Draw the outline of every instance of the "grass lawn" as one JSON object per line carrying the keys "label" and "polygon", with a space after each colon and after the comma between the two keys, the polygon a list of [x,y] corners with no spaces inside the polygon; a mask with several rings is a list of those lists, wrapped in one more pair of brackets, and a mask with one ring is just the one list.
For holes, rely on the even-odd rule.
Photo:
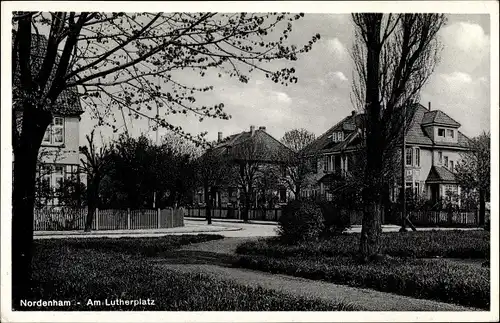
{"label": "grass lawn", "polygon": [[439,261],[427,259],[418,259],[438,256],[443,257],[489,259],[489,233],[485,231],[432,231],[428,232],[383,233],[383,253],[388,254],[388,258],[375,263],[361,264],[355,260],[358,248],[359,234],[343,235],[319,242],[308,242],[295,245],[288,245],[280,243],[279,239],[268,239],[243,244],[236,250],[241,256],[236,266],[314,279],[323,280],[356,287],[364,287],[413,297],[430,299],[485,309],[490,309],[490,272],[489,268],[445,261]]}
{"label": "grass lawn", "polygon": [[[445,231],[422,231],[401,233],[397,232],[382,233],[382,253],[396,257],[403,257],[426,258],[436,257],[459,258],[489,259],[490,247],[490,233],[484,230],[464,231],[459,230]],[[252,255],[262,255],[276,257],[299,256],[356,256],[359,249],[359,234],[343,234],[338,236],[316,242],[307,242],[290,245],[282,244],[278,238],[272,238],[243,244],[238,247],[237,252],[241,254]]]}
{"label": "grass lawn", "polygon": [[[275,311],[306,310],[353,310],[353,306],[340,303],[329,303],[297,297],[260,288],[252,288],[198,274],[187,274],[161,269],[151,265],[146,257],[161,255],[162,247],[175,248],[183,244],[213,239],[207,235],[198,236],[171,236],[159,238],[125,239],[40,240],[35,243],[33,279],[34,293],[28,296],[28,300],[67,300],[71,302],[70,307],[44,307],[43,310],[77,311],[124,310],[166,311],[262,311],[271,310]],[[135,306],[131,305],[107,306],[106,301],[110,304],[117,299],[126,300],[143,300],[143,304]],[[36,307],[14,307],[19,310],[42,310]],[[100,305],[96,304],[95,300],[101,301]]]}

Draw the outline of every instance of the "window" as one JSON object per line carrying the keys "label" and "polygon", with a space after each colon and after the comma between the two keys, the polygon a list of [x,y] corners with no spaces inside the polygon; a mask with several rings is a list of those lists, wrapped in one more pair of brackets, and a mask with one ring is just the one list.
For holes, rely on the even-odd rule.
{"label": "window", "polygon": [[420,184],[419,182],[415,182],[414,192],[415,196],[418,196],[420,193]]}
{"label": "window", "polygon": [[457,185],[445,185],[445,195],[450,197],[454,196],[458,194],[458,189]]}
{"label": "window", "polygon": [[450,169],[453,173],[454,169],[454,161],[449,160],[451,161],[449,161]]}
{"label": "window", "polygon": [[48,126],[44,135],[42,142],[44,144],[63,144],[64,142],[64,118],[62,117],[54,117],[51,124]]}
{"label": "window", "polygon": [[284,203],[284,201],[285,203],[287,199],[286,192],[286,188],[280,188],[279,191],[279,196],[280,202]]}
{"label": "window", "polygon": [[441,137],[445,137],[445,129],[439,128],[438,129],[438,136]]}
{"label": "window", "polygon": [[56,167],[55,165],[54,178],[54,183],[56,187],[56,188],[60,188],[63,186],[64,176],[64,170],[63,166],[57,165]]}
{"label": "window", "polygon": [[419,148],[415,148],[415,166],[420,166],[420,150]]}
{"label": "window", "polygon": [[339,155],[335,155],[334,158],[334,169],[336,170],[340,170],[341,168],[341,156]]}
{"label": "window", "polygon": [[454,131],[451,129],[447,129],[446,132],[446,136],[452,138],[454,138]]}
{"label": "window", "polygon": [[444,159],[444,166],[447,167],[448,167],[448,156],[445,156]]}
{"label": "window", "polygon": [[324,158],[323,165],[323,171],[326,172],[328,171],[328,164],[329,156],[325,156]]}
{"label": "window", "polygon": [[406,148],[406,157],[405,155],[406,160],[406,164],[407,166],[411,166],[412,165],[413,155],[413,149],[411,148]]}
{"label": "window", "polygon": [[442,152],[440,152],[442,151],[438,152],[438,163],[441,164],[442,164],[443,156]]}
{"label": "window", "polygon": [[408,198],[412,196],[412,182],[406,182],[405,185],[405,192],[406,198]]}
{"label": "window", "polygon": [[332,134],[332,141],[334,142],[338,142],[343,141],[343,132],[335,132],[333,133]]}

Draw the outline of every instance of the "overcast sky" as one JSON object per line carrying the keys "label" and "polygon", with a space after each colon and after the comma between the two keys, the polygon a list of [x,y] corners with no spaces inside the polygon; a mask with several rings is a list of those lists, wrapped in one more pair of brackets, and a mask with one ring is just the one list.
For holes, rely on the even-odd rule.
{"label": "overcast sky", "polygon": [[[197,118],[177,116],[168,120],[194,134],[207,131],[209,140],[216,139],[218,131],[222,131],[224,136],[246,130],[252,125],[267,127],[267,131],[278,139],[287,131],[296,128],[305,128],[313,132],[318,136],[348,114],[353,110],[349,97],[352,74],[352,63],[348,51],[351,47],[353,38],[353,28],[349,15],[329,14],[307,14],[304,18],[295,23],[291,41],[300,44],[307,42],[314,34],[319,33],[321,38],[306,55],[300,56],[298,61],[293,62],[300,82],[287,87],[281,86],[267,80],[264,75],[256,72],[252,77],[248,84],[241,84],[237,79],[212,77],[204,78],[202,82],[215,85],[214,91],[205,97],[206,104],[224,102],[226,111],[233,116],[230,120],[206,120],[200,123]],[[421,95],[421,103],[427,107],[428,101],[432,102],[432,109],[440,109],[462,124],[461,131],[468,136],[474,136],[490,128],[490,44],[489,15],[456,15],[448,15],[448,23],[440,32],[439,36],[444,46],[440,62]],[[128,130],[134,135],[148,131],[148,122],[144,120],[127,121]],[[81,129],[81,139],[93,128],[94,124],[87,112],[82,116]],[[113,136],[109,129],[100,128],[103,135],[109,138]],[[193,82],[197,84],[201,81],[193,78]],[[122,120],[118,118],[118,125],[123,124]],[[154,133],[149,134],[154,138]]]}

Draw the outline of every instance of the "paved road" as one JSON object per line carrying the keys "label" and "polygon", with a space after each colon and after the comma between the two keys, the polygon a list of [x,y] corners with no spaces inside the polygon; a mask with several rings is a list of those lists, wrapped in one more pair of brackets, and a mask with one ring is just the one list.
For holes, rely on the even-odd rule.
{"label": "paved road", "polygon": [[[278,224],[276,222],[264,221],[250,221],[250,223],[244,223],[239,220],[233,220],[227,219],[221,220],[215,219],[211,225],[206,224],[205,220],[189,218],[185,220],[185,226],[178,228],[161,229],[139,230],[120,230],[94,231],[90,233],[86,233],[82,231],[41,231],[35,232],[35,239],[70,238],[91,238],[108,237],[112,238],[129,237],[149,237],[169,235],[196,234],[204,233],[211,234],[219,234],[228,237],[271,237],[277,235]],[[465,228],[461,229],[449,228],[419,228],[418,231],[443,230],[478,230],[473,228]],[[398,232],[400,227],[395,225],[382,225],[383,232]],[[361,226],[355,225],[346,232],[351,233],[357,233],[361,232]]]}

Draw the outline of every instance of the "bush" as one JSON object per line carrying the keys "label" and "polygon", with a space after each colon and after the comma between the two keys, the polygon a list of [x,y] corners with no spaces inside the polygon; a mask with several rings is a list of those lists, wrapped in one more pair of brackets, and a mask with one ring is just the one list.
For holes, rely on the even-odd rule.
{"label": "bush", "polygon": [[312,240],[317,240],[324,229],[324,224],[321,210],[316,203],[309,201],[292,201],[285,206],[281,217],[280,217],[278,222],[279,226],[278,232],[280,236],[284,241],[289,242]]}
{"label": "bush", "polygon": [[324,236],[330,236],[339,234],[343,232],[350,227],[350,218],[349,213],[344,210],[340,207],[334,203],[330,202],[320,202],[319,204],[324,220],[325,228],[324,232]]}
{"label": "bush", "polygon": [[284,259],[259,256],[242,256],[236,265],[241,267],[301,277],[309,279],[320,280],[357,287],[370,288],[381,291],[419,298],[430,299],[485,309],[489,309],[490,303],[489,277],[490,273],[489,268],[485,268],[456,264],[441,260],[427,260],[392,258],[375,263],[359,264],[351,257],[292,257]]}
{"label": "bush", "polygon": [[[301,297],[256,287],[249,287],[203,274],[174,272],[165,267],[157,267],[139,257],[113,252],[101,252],[93,250],[77,249],[67,245],[64,241],[48,243],[44,241],[35,243],[33,279],[34,287],[32,295],[26,295],[25,300],[71,300],[71,306],[67,307],[56,306],[43,308],[43,310],[66,311],[213,311],[317,311],[350,310],[356,309],[351,305],[335,301],[328,302]],[[113,301],[117,299],[126,300],[154,300],[154,305],[136,305],[105,306],[104,300]],[[18,302],[14,301],[14,309],[37,311],[42,309],[35,307],[19,307]],[[101,300],[102,304],[87,305],[88,300]]]}

